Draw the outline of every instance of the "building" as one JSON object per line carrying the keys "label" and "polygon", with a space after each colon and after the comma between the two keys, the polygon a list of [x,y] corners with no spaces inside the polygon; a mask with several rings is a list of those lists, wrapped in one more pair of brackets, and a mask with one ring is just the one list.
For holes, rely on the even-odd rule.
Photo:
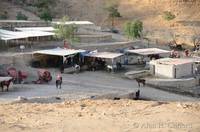
{"label": "building", "polygon": [[157,58],[169,56],[169,55],[171,51],[161,49],[157,48],[145,48],[143,49],[138,49],[128,50],[126,51],[126,55],[128,62],[128,64],[132,64],[139,63],[138,61],[144,62],[148,62],[153,58]]}
{"label": "building", "polygon": [[191,58],[162,58],[164,59],[152,60],[150,63],[150,70],[152,74],[158,77],[175,78],[181,78],[185,77],[192,76],[195,74],[195,60]]}

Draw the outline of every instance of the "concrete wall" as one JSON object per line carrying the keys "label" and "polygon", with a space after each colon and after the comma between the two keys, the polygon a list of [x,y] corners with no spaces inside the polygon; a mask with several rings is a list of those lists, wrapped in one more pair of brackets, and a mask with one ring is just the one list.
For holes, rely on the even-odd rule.
{"label": "concrete wall", "polygon": [[[156,64],[150,63],[151,66],[150,67],[151,73],[155,73],[153,74],[157,77],[176,78],[181,78],[189,76],[192,76],[194,73],[195,65],[192,63],[185,64],[179,65],[172,65]],[[155,65],[155,67],[153,70],[153,65]]]}
{"label": "concrete wall", "polygon": [[0,65],[29,65],[32,59],[32,54],[30,53],[23,54],[19,53],[20,54],[16,54],[8,55],[9,54],[5,55],[1,55],[0,58]]}
{"label": "concrete wall", "polygon": [[188,78],[186,79],[146,79],[146,83],[152,86],[159,87],[175,88],[182,89],[182,90],[190,88],[198,85],[197,83],[199,82],[194,78]]}
{"label": "concrete wall", "polygon": [[175,66],[176,70],[176,78],[181,78],[187,76],[193,75],[193,68],[194,70],[193,65],[192,63],[188,63],[188,64],[179,65]]}
{"label": "concrete wall", "polygon": [[0,65],[9,65],[13,64],[13,57],[11,56],[0,56]]}
{"label": "concrete wall", "polygon": [[85,43],[89,43],[102,42],[111,41],[112,39],[112,35],[94,35],[90,34],[92,35],[78,35],[78,37],[80,40],[80,42]]}
{"label": "concrete wall", "polygon": [[155,76],[159,77],[174,78],[174,66],[172,65],[166,65],[156,64],[155,67],[155,73],[154,71],[155,75]]}

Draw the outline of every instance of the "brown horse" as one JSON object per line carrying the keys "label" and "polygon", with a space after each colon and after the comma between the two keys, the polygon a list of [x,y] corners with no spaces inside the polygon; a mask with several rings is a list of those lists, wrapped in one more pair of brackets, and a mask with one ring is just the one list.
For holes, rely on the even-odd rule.
{"label": "brown horse", "polygon": [[139,87],[140,87],[141,82],[142,83],[144,87],[146,84],[146,80],[144,79],[139,78],[135,78],[136,82],[137,82]]}
{"label": "brown horse", "polygon": [[2,93],[5,85],[7,88],[7,92],[11,83],[12,81],[13,83],[13,79],[9,79],[11,80],[5,81],[0,82],[0,86],[2,89]]}

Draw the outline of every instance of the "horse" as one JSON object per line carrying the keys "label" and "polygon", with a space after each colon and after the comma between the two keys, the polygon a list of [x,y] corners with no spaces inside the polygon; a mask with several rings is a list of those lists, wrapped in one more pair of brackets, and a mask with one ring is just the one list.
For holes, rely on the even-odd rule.
{"label": "horse", "polygon": [[7,92],[11,83],[12,81],[13,83],[13,79],[11,79],[7,81],[2,81],[0,84],[1,89],[2,87],[2,93],[5,85],[7,87],[7,91],[6,89]]}
{"label": "horse", "polygon": [[144,79],[139,78],[135,78],[136,82],[137,82],[139,87],[140,87],[141,82],[142,83],[144,87],[146,84],[146,80]]}
{"label": "horse", "polygon": [[61,79],[57,79],[56,82],[56,87],[57,89],[59,85],[61,87],[59,87],[61,90],[62,81],[62,77],[59,78]]}

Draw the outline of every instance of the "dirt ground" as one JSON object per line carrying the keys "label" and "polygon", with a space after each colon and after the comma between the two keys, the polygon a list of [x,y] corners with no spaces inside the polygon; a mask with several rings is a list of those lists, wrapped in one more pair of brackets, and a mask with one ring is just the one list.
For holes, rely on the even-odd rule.
{"label": "dirt ground", "polygon": [[145,131],[154,132],[173,132],[199,132],[200,128],[200,103],[160,102],[139,101],[125,100],[114,101],[110,100],[81,100],[79,101],[69,101],[61,103],[53,104],[24,103],[1,104],[0,107],[0,130],[5,132],[10,131],[39,131],[56,132],[65,131],[67,132],[72,131],[79,132],[83,131],[92,132],[131,132],[136,131],[147,132]]}
{"label": "dirt ground", "polygon": [[0,101],[11,101],[16,100],[19,96],[27,98],[35,98],[40,97],[44,98],[53,97],[61,97],[65,99],[63,100],[74,100],[80,99],[89,98],[92,96],[99,96],[111,94],[118,95],[123,95],[135,92],[139,89],[140,89],[141,93],[141,98],[144,98],[149,100],[164,101],[199,101],[200,99],[200,98],[196,98],[172,93],[158,89],[152,88],[147,86],[139,88],[137,84],[134,80],[130,80],[123,78],[122,78],[120,74],[114,74],[101,71],[92,72],[88,71],[83,72],[78,74],[64,74],[62,75],[63,79],[63,84],[62,89],[56,89],[55,82],[55,78],[57,73],[57,71],[53,71],[55,72],[52,72],[53,79],[54,81],[53,81],[48,84],[38,85],[32,84],[14,85],[14,87],[8,92],[0,92]]}

